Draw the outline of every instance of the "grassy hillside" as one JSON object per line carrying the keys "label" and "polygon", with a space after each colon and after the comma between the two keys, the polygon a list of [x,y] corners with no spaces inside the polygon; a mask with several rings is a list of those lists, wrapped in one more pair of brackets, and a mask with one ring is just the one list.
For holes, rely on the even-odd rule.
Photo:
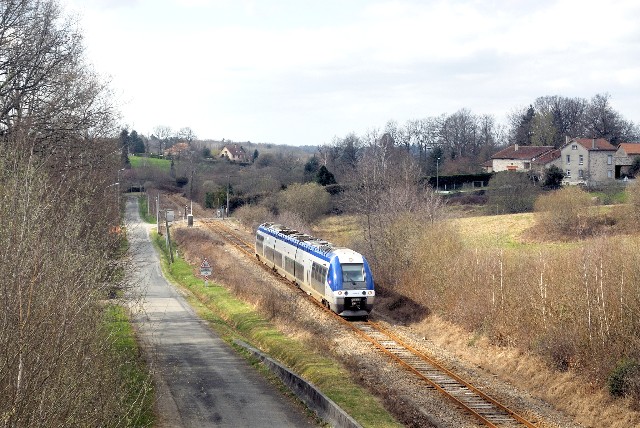
{"label": "grassy hillside", "polygon": [[163,159],[147,157],[137,156],[130,155],[129,158],[132,168],[142,168],[146,166],[158,168],[166,171],[170,171],[171,161],[168,159]]}

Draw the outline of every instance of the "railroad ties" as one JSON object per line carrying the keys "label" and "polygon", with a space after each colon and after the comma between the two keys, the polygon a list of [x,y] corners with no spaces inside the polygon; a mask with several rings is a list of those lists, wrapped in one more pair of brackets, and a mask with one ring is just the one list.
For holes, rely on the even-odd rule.
{"label": "railroad ties", "polygon": [[247,242],[236,233],[231,230],[228,226],[223,224],[223,221],[219,220],[203,220],[203,223],[209,228],[213,230],[217,233],[224,239],[236,247],[249,256],[254,257],[255,255],[254,248],[253,244]]}
{"label": "railroad ties", "polygon": [[492,427],[535,427],[535,425],[485,394],[447,369],[431,358],[423,354],[404,343],[397,337],[373,322],[351,322],[350,326],[362,337],[371,343],[401,365],[427,382],[461,407],[469,412],[487,426]]}

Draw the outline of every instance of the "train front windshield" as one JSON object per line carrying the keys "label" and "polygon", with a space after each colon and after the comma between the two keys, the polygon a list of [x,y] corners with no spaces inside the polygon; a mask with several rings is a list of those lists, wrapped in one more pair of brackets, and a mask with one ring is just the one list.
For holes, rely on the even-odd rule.
{"label": "train front windshield", "polygon": [[348,288],[366,288],[365,277],[364,272],[364,268],[363,264],[342,264],[343,280],[343,287]]}

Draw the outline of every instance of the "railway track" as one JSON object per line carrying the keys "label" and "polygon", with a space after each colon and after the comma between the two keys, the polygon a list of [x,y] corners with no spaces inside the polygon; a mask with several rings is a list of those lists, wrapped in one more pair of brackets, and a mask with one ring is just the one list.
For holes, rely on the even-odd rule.
{"label": "railway track", "polygon": [[253,243],[246,242],[240,235],[236,233],[224,224],[224,220],[215,220],[203,219],[201,221],[205,226],[219,234],[221,236],[227,241],[236,247],[244,253],[255,259],[254,247]]}
{"label": "railway track", "polygon": [[[327,309],[314,299],[309,299],[330,314],[364,340],[370,343],[396,363],[426,382],[428,386],[437,390],[465,411],[473,416],[486,426],[497,428],[525,427],[536,428],[534,424],[499,402],[486,394],[445,367],[436,360],[410,346],[399,337],[376,322],[370,321],[348,321]],[[202,220],[203,224],[220,235],[227,241],[246,254],[255,259],[253,244],[246,241],[219,220]],[[277,275],[276,276],[291,285],[287,280]]]}

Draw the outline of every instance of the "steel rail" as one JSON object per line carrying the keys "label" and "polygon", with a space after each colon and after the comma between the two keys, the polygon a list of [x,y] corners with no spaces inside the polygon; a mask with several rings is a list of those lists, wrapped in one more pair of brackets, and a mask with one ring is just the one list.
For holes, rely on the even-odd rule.
{"label": "steel rail", "polygon": [[372,344],[386,355],[408,370],[427,382],[463,409],[471,414],[488,427],[516,427],[523,426],[535,428],[535,425],[481,391],[431,358],[407,344],[395,335],[374,322],[349,322],[344,320],[342,321],[361,337]]}
{"label": "steel rail", "polygon": [[509,415],[520,423],[531,428],[536,426],[519,415],[514,411],[480,390],[460,377],[433,358],[419,351],[406,343],[393,332],[375,322],[369,322],[373,327],[379,331],[408,349],[412,354],[428,363],[463,385],[485,400],[497,407],[501,410]]}

